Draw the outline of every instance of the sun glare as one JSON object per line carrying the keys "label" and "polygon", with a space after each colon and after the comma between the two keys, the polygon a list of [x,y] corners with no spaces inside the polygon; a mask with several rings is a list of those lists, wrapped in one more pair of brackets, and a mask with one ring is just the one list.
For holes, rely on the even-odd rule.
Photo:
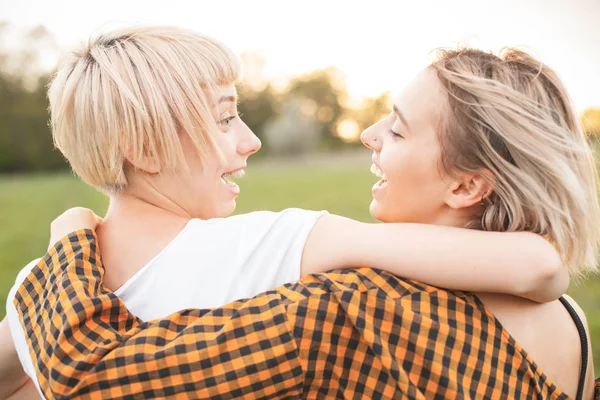
{"label": "sun glare", "polygon": [[337,126],[337,135],[345,142],[354,142],[358,141],[360,134],[360,128],[358,124],[354,120],[346,118],[340,121]]}

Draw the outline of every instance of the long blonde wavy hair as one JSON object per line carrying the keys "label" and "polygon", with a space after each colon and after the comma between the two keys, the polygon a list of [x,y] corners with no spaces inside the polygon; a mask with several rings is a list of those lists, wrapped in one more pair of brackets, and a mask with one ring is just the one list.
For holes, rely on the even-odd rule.
{"label": "long blonde wavy hair", "polygon": [[476,173],[486,170],[492,173],[494,190],[487,200],[483,214],[470,221],[467,227],[492,231],[531,231],[547,237],[557,248],[575,276],[597,271],[597,253],[600,236],[600,211],[597,188],[597,174],[592,151],[581,128],[578,116],[562,82],[553,70],[529,54],[519,49],[509,48],[503,50],[499,56],[475,49],[465,49],[440,51],[437,60],[430,65],[445,88],[449,110],[442,119],[438,137],[442,149],[440,162],[441,172],[450,175],[458,171]]}

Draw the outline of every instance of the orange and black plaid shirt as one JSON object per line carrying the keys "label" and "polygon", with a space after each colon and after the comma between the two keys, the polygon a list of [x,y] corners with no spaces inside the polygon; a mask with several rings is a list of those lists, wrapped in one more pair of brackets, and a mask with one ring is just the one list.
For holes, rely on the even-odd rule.
{"label": "orange and black plaid shirt", "polygon": [[310,398],[428,399],[437,398],[537,398],[562,399],[567,397],[538,370],[532,360],[507,333],[476,297],[462,292],[444,290],[368,268],[309,276],[296,283],[286,285],[247,300],[235,301],[217,309],[181,311],[161,320],[142,322],[128,311],[118,297],[102,287],[103,271],[93,231],[81,230],[70,235],[57,244],[33,270],[21,286],[15,299],[42,390],[48,398],[210,398],[287,399]]}

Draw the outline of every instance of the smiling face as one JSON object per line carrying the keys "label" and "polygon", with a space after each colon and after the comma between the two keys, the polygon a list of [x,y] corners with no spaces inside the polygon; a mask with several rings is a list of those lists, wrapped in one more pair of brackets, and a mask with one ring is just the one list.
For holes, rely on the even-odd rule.
{"label": "smiling face", "polygon": [[381,178],[372,188],[373,198],[370,207],[371,216],[383,222],[408,222],[446,224],[454,225],[460,222],[451,219],[448,214],[451,207],[447,204],[448,194],[453,190],[450,182],[441,175],[438,166],[440,147],[437,137],[437,131],[440,125],[441,112],[444,108],[445,94],[434,72],[425,69],[405,89],[395,101],[394,110],[386,117],[364,131],[361,135],[361,139],[365,146],[373,150],[373,160],[372,171]]}
{"label": "smiling face", "polygon": [[446,225],[491,231],[528,231],[542,235],[554,244],[567,264],[575,271],[596,270],[599,238],[597,222],[600,218],[594,158],[586,137],[578,122],[578,116],[566,89],[554,71],[539,60],[518,49],[506,48],[498,55],[476,49],[465,48],[438,52],[438,59],[416,77],[396,100],[394,111],[362,133],[361,140],[373,153],[373,172],[383,178],[373,188],[373,199],[370,209],[374,218],[386,222],[412,222]]}
{"label": "smiling face", "polygon": [[[180,138],[187,169],[182,167],[163,171],[144,178],[147,183],[151,179],[151,185],[144,185],[146,193],[151,186],[160,196],[170,204],[168,207],[193,218],[205,219],[229,216],[236,208],[236,198],[240,193],[240,188],[231,179],[243,176],[248,157],[260,149],[261,142],[240,118],[237,111],[237,93],[234,85],[219,86],[218,98],[214,102],[211,112],[218,128],[212,136],[217,150],[208,151],[205,159],[201,161],[191,136],[181,133]],[[200,140],[199,131],[196,138]]]}
{"label": "smiling face", "polygon": [[190,194],[203,203],[202,212],[197,211],[197,215],[201,215],[213,217],[224,217],[229,215],[235,210],[236,204],[235,199],[240,193],[240,188],[232,179],[244,176],[248,158],[259,150],[262,143],[240,118],[237,109],[237,93],[234,85],[219,86],[220,96],[212,111],[218,126],[214,139],[216,146],[220,151],[222,157],[215,151],[211,152],[203,167],[191,144],[183,142],[186,161],[190,170],[189,182]]}

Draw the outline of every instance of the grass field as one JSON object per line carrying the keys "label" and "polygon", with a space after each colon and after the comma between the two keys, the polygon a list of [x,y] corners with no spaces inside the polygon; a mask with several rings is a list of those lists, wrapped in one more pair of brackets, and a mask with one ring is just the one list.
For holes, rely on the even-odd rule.
{"label": "grass field", "polygon": [[[107,206],[105,197],[68,174],[26,176],[0,176],[0,275],[0,301],[5,304],[7,293],[18,271],[30,260],[43,255],[48,243],[50,221],[67,208],[74,206],[87,206],[103,216]],[[265,164],[249,168],[247,175],[240,183],[242,193],[238,201],[237,213],[265,209],[277,211],[289,207],[320,209],[366,221],[372,221],[368,211],[368,205],[371,199],[370,188],[376,179],[365,167],[369,164],[336,166],[329,162],[316,166],[283,166],[275,164]],[[600,371],[600,279],[594,278],[568,290],[586,312],[592,335],[596,371]],[[5,315],[3,306],[0,310],[0,318]]]}

